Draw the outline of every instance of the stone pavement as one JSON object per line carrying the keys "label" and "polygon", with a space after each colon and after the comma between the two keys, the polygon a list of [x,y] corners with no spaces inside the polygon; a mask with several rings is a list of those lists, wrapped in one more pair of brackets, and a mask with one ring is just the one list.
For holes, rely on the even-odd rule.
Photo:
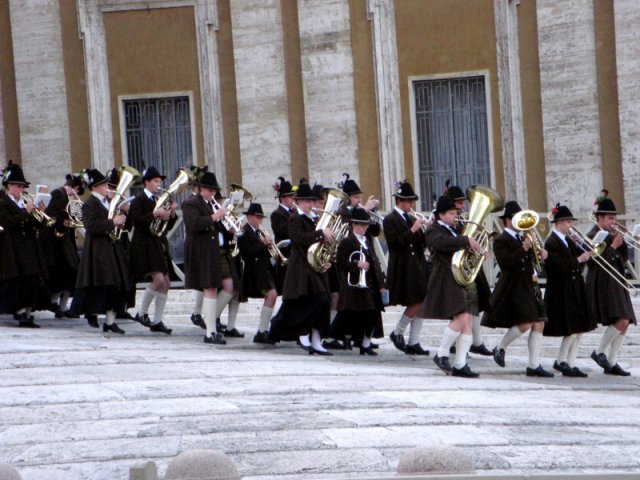
{"label": "stone pavement", "polygon": [[[498,368],[491,358],[471,358],[470,363],[482,376],[474,381],[443,376],[430,359],[403,355],[382,339],[379,357],[362,357],[356,350],[329,357],[309,356],[293,344],[281,344],[273,348],[251,344],[261,304],[254,301],[242,305],[239,326],[248,336],[219,347],[202,344],[202,331],[189,323],[191,292],[171,291],[166,320],[175,328],[172,337],[154,334],[132,322],[120,322],[127,335],[107,338],[81,320],[55,320],[48,314],[38,314],[41,330],[18,329],[9,317],[0,317],[0,462],[16,465],[25,480],[127,479],[129,466],[139,459],[156,460],[162,476],[169,462],[181,451],[197,448],[221,449],[234,459],[245,479],[262,480],[353,478],[392,473],[402,453],[410,447],[433,444],[454,444],[469,450],[479,473],[612,472],[640,472],[640,333],[633,326],[622,352],[621,364],[632,369],[632,378],[606,377],[587,356],[600,335],[589,334],[580,353],[580,367],[589,373],[589,379],[529,379],[523,373],[526,363],[526,341],[520,340],[507,354],[507,369]],[[423,345],[436,345],[445,324],[439,320],[425,322]],[[559,341],[545,338],[545,366],[550,366]],[[388,334],[400,312],[394,309],[385,314],[385,330]],[[502,333],[487,330],[486,343],[492,348]]]}

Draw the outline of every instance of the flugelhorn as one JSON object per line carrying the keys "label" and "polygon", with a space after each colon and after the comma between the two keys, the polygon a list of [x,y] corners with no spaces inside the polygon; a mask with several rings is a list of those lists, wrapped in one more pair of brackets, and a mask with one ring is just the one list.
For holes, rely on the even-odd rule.
{"label": "flugelhorn", "polygon": [[[364,289],[368,288],[366,280],[366,270],[363,268],[359,268],[358,279],[354,282],[351,277],[353,272],[348,272],[347,277],[347,282],[349,287]],[[350,255],[348,259],[349,262],[355,261],[358,262],[362,261],[366,261],[366,257],[363,251],[363,247],[360,247],[360,250],[353,251]]]}
{"label": "flugelhorn", "polygon": [[522,210],[514,215],[512,219],[512,224],[515,230],[522,232],[525,238],[529,238],[532,246],[533,258],[533,264],[537,274],[541,275],[543,266],[542,253],[543,248],[539,241],[537,233],[535,229],[539,223],[539,215],[534,210]]}
{"label": "flugelhorn", "polygon": [[[162,209],[169,211],[176,195],[195,182],[196,178],[189,168],[180,168],[177,172],[177,177],[167,189],[165,189],[156,202],[154,210]],[[148,228],[152,234],[160,237],[165,233],[168,225],[168,220],[164,220],[160,217],[156,217]]]}
{"label": "flugelhorn", "polygon": [[267,247],[269,253],[271,257],[277,261],[281,266],[285,266],[287,264],[288,260],[280,250],[276,244],[274,244],[269,234],[259,225],[257,228],[257,232],[260,239],[266,241],[272,241]]}
{"label": "flugelhorn", "polygon": [[39,222],[44,224],[45,226],[50,227],[56,223],[56,219],[49,216],[44,211],[39,209],[35,202],[35,197],[33,194],[26,192],[22,192],[21,196],[23,200],[27,204],[31,204],[34,208],[30,214]]}
{"label": "flugelhorn", "polygon": [[[131,186],[139,182],[141,178],[141,175],[137,169],[129,166],[122,166],[120,169],[120,180],[115,191],[110,192],[114,194],[110,201],[108,215],[108,219],[113,220],[114,217],[123,213],[122,209],[125,204],[130,202],[131,200],[126,198],[125,194]],[[116,241],[120,239],[125,225],[118,226],[116,225],[110,234],[111,240]]]}
{"label": "flugelhorn", "polygon": [[428,227],[428,225],[432,223],[433,219],[433,213],[429,214],[431,215],[426,215],[420,212],[416,211],[412,209],[408,212],[410,216],[414,217],[414,219],[421,220],[425,222],[421,227],[421,231],[425,234]]}

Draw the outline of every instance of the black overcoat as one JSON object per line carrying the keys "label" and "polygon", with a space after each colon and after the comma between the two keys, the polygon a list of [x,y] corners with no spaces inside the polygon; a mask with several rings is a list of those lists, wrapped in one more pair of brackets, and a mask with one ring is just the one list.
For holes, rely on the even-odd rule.
{"label": "black overcoat", "polygon": [[219,288],[222,279],[220,274],[221,264],[221,256],[218,238],[218,231],[216,225],[212,218],[213,210],[211,206],[199,193],[185,201],[183,205],[183,215],[186,231],[184,260],[185,258],[185,288],[199,290],[213,288]]}
{"label": "black overcoat", "polygon": [[249,297],[254,298],[264,298],[266,291],[276,288],[270,258],[271,258],[266,245],[262,243],[257,232],[249,224],[245,224],[243,228],[244,233],[238,239],[238,244],[244,264],[243,281],[243,293]]}
{"label": "black overcoat", "polygon": [[582,274],[583,265],[578,262],[577,258],[581,253],[573,241],[567,237],[568,248],[559,237],[553,231],[546,240],[544,248],[548,251],[548,256],[545,262],[545,269],[547,277],[544,300],[548,320],[544,329],[544,336],[564,336],[591,331],[597,326],[591,313],[586,295],[585,284]]}
{"label": "black overcoat", "polygon": [[[276,244],[284,240],[290,239],[288,222],[292,211],[280,205],[271,213],[270,218],[271,228],[274,235],[274,240]],[[278,264],[274,267],[276,286],[278,295],[282,295],[283,289],[284,279],[286,275],[287,266],[282,266]],[[280,249],[283,255],[288,259],[291,254],[291,246],[287,246]]]}
{"label": "black overcoat", "polygon": [[389,251],[387,277],[387,287],[390,293],[390,305],[409,305],[422,302],[426,296],[428,281],[428,269],[424,251],[426,247],[424,235],[420,229],[415,233],[409,231],[415,220],[410,216],[409,223],[394,209],[384,218],[383,227]]}
{"label": "black overcoat", "polygon": [[[152,272],[160,272],[174,276],[175,274],[169,252],[169,247],[166,235],[159,237],[151,233],[150,228],[155,219],[153,215],[156,203],[143,192],[137,195],[131,203],[129,213],[134,229],[129,251],[132,273],[137,282],[148,280],[148,275]],[[170,231],[176,221],[176,217],[170,217],[166,231]]]}
{"label": "black overcoat", "polygon": [[[599,267],[593,259],[588,262],[588,268],[586,282],[586,289],[593,313],[598,323],[608,326],[623,318],[629,319],[631,323],[636,323],[635,315],[629,292],[600,267]],[[626,263],[628,259],[628,248],[625,242],[617,250],[610,246],[613,239],[610,234],[606,240],[607,246],[601,256],[605,260],[619,272],[624,275]],[[593,239],[600,230],[599,226],[595,226],[587,233],[588,237]]]}
{"label": "black overcoat", "polygon": [[427,247],[431,253],[433,264],[433,268],[430,274],[427,293],[420,316],[424,318],[449,319],[456,315],[465,311],[466,303],[466,297],[465,288],[459,285],[455,280],[452,272],[451,263],[452,256],[457,251],[470,246],[468,237],[460,235],[456,236],[444,226],[435,223],[428,226],[425,238]]}
{"label": "black overcoat", "polygon": [[312,244],[322,241],[324,237],[322,231],[317,231],[314,222],[309,217],[293,212],[289,219],[289,232],[292,243],[291,254],[287,265],[283,288],[283,300],[294,299],[323,292],[329,293],[330,289],[327,274],[314,272],[307,260],[307,250]]}
{"label": "black overcoat", "polygon": [[537,301],[535,284],[533,279],[532,250],[525,251],[520,241],[512,237],[509,232],[505,231],[494,240],[493,246],[495,256],[501,271],[500,277],[490,298],[490,304],[489,311],[485,311],[481,324],[493,328],[509,328],[515,325],[532,322],[539,320],[539,310]]}

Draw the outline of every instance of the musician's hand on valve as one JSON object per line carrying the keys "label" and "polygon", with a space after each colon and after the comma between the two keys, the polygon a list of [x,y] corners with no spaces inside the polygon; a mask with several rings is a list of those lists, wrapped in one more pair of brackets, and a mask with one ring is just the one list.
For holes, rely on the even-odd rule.
{"label": "musician's hand on valve", "polygon": [[113,219],[113,221],[114,225],[119,226],[125,225],[124,224],[126,220],[126,216],[119,214],[121,215],[116,215]]}
{"label": "musician's hand on valve", "polygon": [[28,214],[31,214],[36,208],[33,204],[29,202],[25,202],[25,208]]}
{"label": "musician's hand on valve", "polygon": [[358,261],[357,265],[359,269],[363,269],[366,271],[368,271],[369,267],[369,262],[365,261]]}
{"label": "musician's hand on valve", "polygon": [[323,273],[329,270],[331,267],[332,266],[331,263],[325,263],[322,268],[322,273]]}
{"label": "musician's hand on valve", "polygon": [[168,211],[163,208],[158,208],[160,209],[155,209],[153,212],[153,216],[157,218],[161,218],[164,221],[168,220],[171,214],[170,211]]}
{"label": "musician's hand on valve", "polygon": [[224,217],[228,212],[228,211],[226,207],[221,207],[214,213],[211,216],[214,221],[217,221]]}
{"label": "musician's hand on valve", "polygon": [[43,203],[42,201],[38,203],[37,208],[42,211],[44,211],[46,207],[44,203],[44,201]]}
{"label": "musician's hand on valve", "polygon": [[482,248],[481,246],[474,238],[470,237],[469,238],[469,247],[475,252],[480,252]]}
{"label": "musician's hand on valve", "polygon": [[525,251],[529,251],[530,250],[532,246],[532,242],[530,238],[527,236],[526,236],[523,241],[523,245],[522,243],[523,248]]}
{"label": "musician's hand on valve", "polygon": [[584,263],[588,261],[591,257],[592,256],[592,252],[584,252],[577,258],[579,263]]}
{"label": "musician's hand on valve", "polygon": [[548,251],[545,249],[541,249],[540,255],[542,260],[544,261],[545,260],[548,258]]}
{"label": "musician's hand on valve", "polygon": [[173,201],[171,203],[170,209],[171,208],[170,214],[175,217],[178,206],[177,202]]}
{"label": "musician's hand on valve", "polygon": [[421,219],[416,219],[416,220],[412,226],[411,228],[411,232],[414,233],[415,233],[422,229],[423,225],[425,225],[425,220]]}
{"label": "musician's hand on valve", "polygon": [[616,233],[613,237],[612,243],[611,244],[612,248],[617,249],[624,244],[624,239],[622,235],[618,233]]}
{"label": "musician's hand on valve", "polygon": [[331,241],[335,239],[335,236],[332,230],[328,228],[326,228],[322,230],[322,232],[326,241]]}

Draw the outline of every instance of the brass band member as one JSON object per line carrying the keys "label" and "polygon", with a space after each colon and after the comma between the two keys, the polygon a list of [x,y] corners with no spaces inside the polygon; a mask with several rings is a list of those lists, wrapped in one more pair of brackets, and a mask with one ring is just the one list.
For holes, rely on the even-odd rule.
{"label": "brass band member", "polygon": [[[477,288],[474,283],[465,288],[456,283],[451,267],[452,256],[455,252],[464,248],[470,248],[478,253],[482,248],[474,238],[460,235],[455,227],[459,212],[450,196],[444,195],[438,199],[435,212],[436,216],[435,222],[427,228],[426,243],[432,255],[433,265],[422,315],[426,318],[439,318],[451,320],[445,330],[440,347],[434,361],[445,373],[460,377],[471,378],[479,377],[478,373],[472,371],[467,364],[466,358],[472,343],[472,315],[479,313]],[[456,342],[456,356],[452,367],[448,359],[449,348]]]}
{"label": "brass band member", "polygon": [[0,262],[2,266],[0,273],[0,311],[13,314],[20,327],[29,328],[39,328],[31,314],[34,310],[43,310],[49,307],[50,299],[46,284],[46,267],[37,237],[43,228],[43,224],[35,219],[31,214],[36,208],[43,209],[43,205],[37,206],[22,199],[22,194],[29,185],[25,178],[21,167],[10,162],[3,175],[3,184],[7,193],[0,198],[0,225],[4,227],[2,247],[0,251]]}
{"label": "brass band member", "polygon": [[185,244],[185,288],[189,289],[202,290],[204,296],[202,310],[206,331],[204,338],[204,343],[213,344],[227,344],[220,334],[215,329],[215,323],[217,307],[217,292],[222,280],[221,273],[221,258],[218,237],[218,222],[227,212],[226,208],[222,207],[214,213],[212,203],[214,194],[219,188],[215,175],[210,172],[205,172],[199,181],[198,194],[185,201],[183,205],[183,216],[186,229]]}
{"label": "brass band member", "polygon": [[[276,193],[276,197],[279,201],[279,206],[270,214],[270,222],[276,245],[282,241],[290,239],[288,223],[291,213],[295,211],[294,200],[295,193],[291,183],[282,177],[278,177],[278,183],[273,186]],[[281,295],[287,266],[276,265],[275,269],[276,277],[276,286],[278,294]],[[291,247],[288,246],[281,249],[284,256],[288,258],[291,252]]]}
{"label": "brass band member", "polygon": [[83,204],[82,215],[85,232],[85,239],[81,257],[75,293],[71,309],[75,313],[84,313],[93,327],[97,325],[96,314],[105,314],[106,318],[102,332],[126,333],[115,324],[116,312],[124,311],[129,290],[129,277],[127,255],[121,242],[112,242],[110,235],[116,225],[120,226],[125,224],[125,215],[116,215],[112,220],[108,219],[109,204],[107,178],[95,169],[85,169],[82,174],[84,183],[91,190],[91,195]]}
{"label": "brass band member", "polygon": [[590,252],[582,251],[568,235],[571,228],[576,220],[567,206],[558,204],[551,211],[552,232],[544,243],[548,256],[545,262],[545,269],[547,276],[544,301],[548,320],[544,328],[544,336],[563,337],[554,368],[567,377],[588,377],[575,364],[579,347],[583,334],[596,328],[597,324],[590,311],[585,289],[585,284],[582,274],[582,269],[591,256]]}
{"label": "brass band member", "polygon": [[[484,314],[481,325],[493,328],[505,328],[509,329],[493,352],[495,361],[500,367],[505,367],[505,354],[506,348],[528,330],[531,330],[528,339],[529,363],[526,372],[526,376],[553,377],[553,373],[547,371],[540,364],[540,353],[542,345],[542,333],[544,326],[544,309],[538,300],[533,274],[532,253],[532,244],[529,238],[524,238],[513,228],[512,217],[522,209],[515,200],[505,203],[505,210],[501,218],[506,229],[493,242],[494,253],[501,271],[500,277],[490,299],[490,310]],[[541,256],[544,261],[547,256],[546,250],[542,250]]]}
{"label": "brass band member", "polygon": [[[150,228],[156,219],[168,222],[167,231],[171,229],[177,218],[176,212],[177,204],[173,202],[169,211],[163,208],[156,208],[156,203],[162,192],[162,183],[165,178],[155,167],[149,166],[143,173],[143,180],[144,190],[138,194],[132,202],[129,214],[134,226],[134,231],[130,247],[131,269],[136,282],[151,281],[143,293],[140,310],[134,319],[154,332],[160,332],[171,335],[172,330],[163,323],[162,319],[170,285],[170,275],[175,275],[171,258],[169,252],[169,246],[166,233],[160,237],[151,232]],[[148,312],[150,305],[155,299],[155,304],[153,321],[149,318]]]}
{"label": "brass band member", "polygon": [[[415,218],[410,214],[418,198],[409,182],[402,181],[394,194],[395,200],[395,208],[384,218],[383,227],[389,251],[387,278],[387,284],[390,294],[390,305],[402,305],[406,307],[403,314],[390,337],[396,348],[408,354],[428,355],[430,353],[421,347],[419,342],[423,319],[418,317],[422,303],[427,292],[427,284],[428,280],[427,265],[424,252],[426,247],[423,230],[426,221]],[[405,344],[404,331],[411,324],[408,344]]]}
{"label": "brass band member", "polygon": [[[636,324],[636,318],[628,291],[617,282],[598,265],[592,259],[588,265],[586,284],[587,291],[597,322],[607,327],[598,346],[591,354],[592,359],[603,369],[605,374],[624,376],[629,376],[630,372],[623,370],[617,361],[618,355],[630,323]],[[586,234],[592,239],[601,229],[610,232],[606,240],[607,246],[601,257],[616,269],[624,276],[625,264],[628,259],[628,249],[623,237],[619,232],[615,232],[612,227],[616,221],[617,212],[613,201],[606,197],[607,191],[603,190],[603,195],[597,200],[597,208],[595,212],[597,224]],[[605,354],[609,348],[609,355]]]}
{"label": "brass band member", "polygon": [[268,247],[273,245],[273,240],[269,237],[260,235],[261,225],[265,216],[261,205],[257,203],[251,203],[245,213],[247,221],[243,228],[244,234],[238,239],[240,251],[244,261],[243,290],[246,295],[251,298],[263,298],[264,302],[261,309],[258,330],[253,339],[253,343],[270,344],[274,343],[268,338],[269,324],[277,296],[269,251]]}

